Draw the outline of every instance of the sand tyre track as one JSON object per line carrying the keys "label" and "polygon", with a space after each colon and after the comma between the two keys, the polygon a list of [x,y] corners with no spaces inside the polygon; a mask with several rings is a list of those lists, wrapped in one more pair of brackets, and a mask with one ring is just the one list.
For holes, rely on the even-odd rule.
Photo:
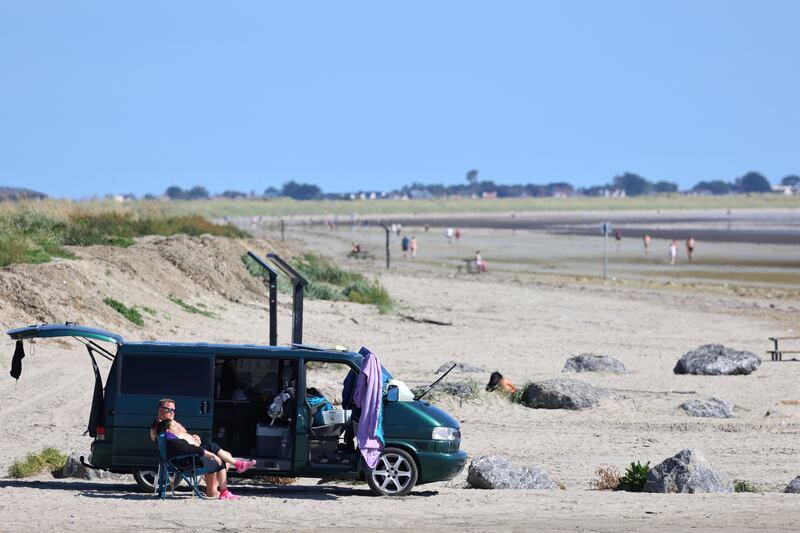
{"label": "sand tyre track", "polygon": [[402,449],[389,447],[385,449],[374,469],[366,473],[366,479],[373,493],[380,496],[403,496],[409,493],[416,484],[419,472],[416,462],[412,456]]}

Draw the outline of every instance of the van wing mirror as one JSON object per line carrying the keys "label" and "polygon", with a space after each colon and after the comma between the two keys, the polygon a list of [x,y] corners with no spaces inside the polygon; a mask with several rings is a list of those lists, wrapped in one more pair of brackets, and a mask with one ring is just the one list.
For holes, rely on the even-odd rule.
{"label": "van wing mirror", "polygon": [[399,401],[399,388],[395,385],[390,385],[387,391],[386,398],[387,402],[395,402]]}
{"label": "van wing mirror", "polygon": [[22,370],[22,360],[25,356],[23,342],[21,339],[16,341],[16,345],[12,360],[10,374],[14,379],[18,380],[21,374]]}

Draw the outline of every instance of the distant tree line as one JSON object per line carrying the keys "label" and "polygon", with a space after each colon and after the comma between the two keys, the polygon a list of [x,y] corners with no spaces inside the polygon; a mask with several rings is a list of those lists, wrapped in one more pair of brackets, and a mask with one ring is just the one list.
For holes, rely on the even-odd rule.
{"label": "distant tree line", "polygon": [[[680,189],[676,183],[664,180],[650,181],[637,174],[628,172],[614,177],[610,183],[577,189],[568,182],[555,182],[544,184],[498,184],[490,180],[480,180],[478,170],[469,170],[465,182],[452,185],[413,183],[391,192],[361,191],[339,194],[324,193],[318,185],[290,180],[279,189],[271,186],[258,195],[254,190],[249,193],[233,190],[226,190],[218,196],[231,199],[244,198],[268,198],[284,197],[300,200],[335,199],[362,197],[395,197],[426,198],[454,196],[459,197],[536,197],[581,195],[586,196],[624,195],[637,196],[653,194],[678,193]],[[760,173],[752,171],[730,182],[720,180],[700,181],[685,193],[722,195],[723,194],[771,192],[770,182]],[[199,185],[186,190],[177,186],[170,186],[164,194],[171,200],[199,200],[211,198],[208,189]],[[782,179],[781,185],[796,187],[800,185],[800,176],[790,175]]]}

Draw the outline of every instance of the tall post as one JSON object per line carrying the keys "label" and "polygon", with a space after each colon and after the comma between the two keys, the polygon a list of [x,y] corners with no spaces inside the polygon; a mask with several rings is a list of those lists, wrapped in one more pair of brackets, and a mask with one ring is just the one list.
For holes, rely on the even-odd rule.
{"label": "tall post", "polygon": [[284,219],[281,218],[280,220],[281,228],[281,240],[282,242],[285,241],[285,223]]}
{"label": "tall post", "polygon": [[385,254],[386,260],[386,270],[390,269],[390,230],[385,224],[381,223],[380,226],[385,230],[386,234]]}
{"label": "tall post", "polygon": [[250,250],[247,255],[268,272],[269,303],[269,346],[277,346],[277,272],[268,265],[257,255]]}
{"label": "tall post", "polygon": [[266,256],[272,260],[275,265],[289,277],[293,285],[293,321],[292,344],[302,344],[303,316],[303,307],[304,287],[309,283],[301,275],[276,254],[270,253]]}
{"label": "tall post", "polygon": [[604,251],[603,274],[603,279],[606,280],[607,278],[607,273],[608,255],[607,251],[608,247],[608,236],[612,229],[612,226],[610,222],[603,222],[601,229],[603,235],[604,241]]}

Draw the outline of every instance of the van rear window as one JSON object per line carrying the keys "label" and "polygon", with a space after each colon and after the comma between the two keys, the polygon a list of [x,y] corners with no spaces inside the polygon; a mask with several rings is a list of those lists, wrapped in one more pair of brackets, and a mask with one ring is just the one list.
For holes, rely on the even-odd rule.
{"label": "van rear window", "polygon": [[207,357],[198,357],[125,354],[122,361],[121,384],[121,394],[145,394],[169,397],[178,396],[209,396],[211,392],[211,360]]}

